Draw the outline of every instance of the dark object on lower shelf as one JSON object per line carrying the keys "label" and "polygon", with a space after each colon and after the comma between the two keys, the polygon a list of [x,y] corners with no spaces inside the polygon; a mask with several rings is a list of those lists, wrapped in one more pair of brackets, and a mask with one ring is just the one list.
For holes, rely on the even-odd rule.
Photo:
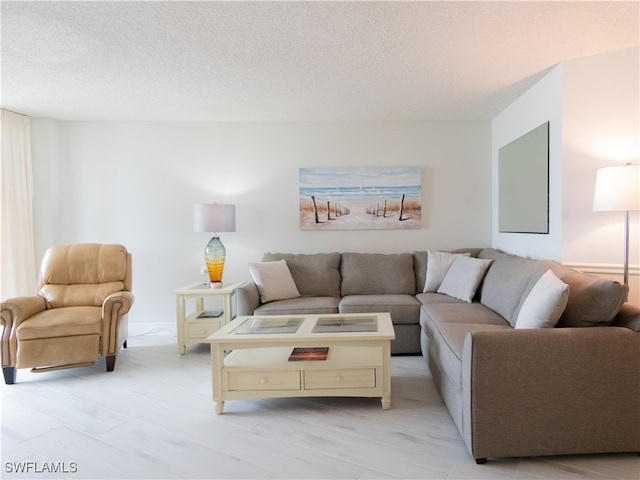
{"label": "dark object on lower shelf", "polygon": [[330,347],[295,347],[289,357],[289,361],[311,361],[326,360],[329,348]]}
{"label": "dark object on lower shelf", "polygon": [[209,311],[204,311],[200,313],[197,317],[198,318],[215,318],[219,317],[223,314],[223,310],[207,310]]}

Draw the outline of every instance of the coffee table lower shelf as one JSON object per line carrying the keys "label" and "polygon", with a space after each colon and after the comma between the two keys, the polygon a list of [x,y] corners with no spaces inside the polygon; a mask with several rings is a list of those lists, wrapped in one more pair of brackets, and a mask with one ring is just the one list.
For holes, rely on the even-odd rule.
{"label": "coffee table lower shelf", "polygon": [[337,396],[358,397],[381,397],[383,410],[390,409],[390,391],[384,392],[384,376],[383,350],[379,347],[331,345],[327,360],[309,361],[288,361],[293,347],[246,348],[232,351],[224,357],[224,365],[221,369],[213,368],[214,398],[215,410],[217,414],[222,413],[225,400],[283,397]]}

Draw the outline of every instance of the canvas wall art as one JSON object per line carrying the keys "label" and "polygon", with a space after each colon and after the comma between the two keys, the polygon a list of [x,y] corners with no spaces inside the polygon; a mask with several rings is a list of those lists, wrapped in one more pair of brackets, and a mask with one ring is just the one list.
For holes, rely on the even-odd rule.
{"label": "canvas wall art", "polygon": [[421,171],[419,167],[337,167],[333,168],[299,168],[299,206],[301,230],[343,230],[366,229],[419,229],[421,225]]}

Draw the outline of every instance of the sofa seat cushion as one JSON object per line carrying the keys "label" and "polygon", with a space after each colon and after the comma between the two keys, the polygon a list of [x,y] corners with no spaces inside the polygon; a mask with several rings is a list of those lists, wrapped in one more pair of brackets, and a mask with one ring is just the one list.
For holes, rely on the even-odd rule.
{"label": "sofa seat cushion", "polygon": [[68,307],[49,309],[39,313],[22,322],[18,327],[16,332],[18,341],[59,337],[90,335],[101,335],[102,311],[101,307],[96,307],[86,306],[84,307]]}
{"label": "sofa seat cushion", "polygon": [[415,297],[422,305],[429,304],[438,304],[445,303],[443,304],[460,303],[467,303],[460,299],[443,294],[432,292],[428,292],[426,293],[418,293]]}
{"label": "sofa seat cushion", "polygon": [[341,296],[356,295],[367,295],[394,294],[415,295],[416,291],[413,254],[370,254],[346,252],[342,254],[340,270],[342,278],[341,287]]}
{"label": "sofa seat cushion", "polygon": [[339,297],[341,278],[339,269],[340,265],[341,257],[340,253],[335,252],[331,253],[301,254],[279,253],[264,253],[262,262],[269,262],[281,260],[285,260],[288,266],[294,281],[301,296],[319,297],[328,296]]}
{"label": "sofa seat cushion", "polygon": [[430,353],[437,357],[442,368],[445,373],[458,387],[462,388],[462,363],[464,343],[465,338],[468,333],[477,331],[501,329],[512,329],[510,325],[451,323],[443,323],[439,324],[433,323],[428,335],[430,343],[429,346]]}
{"label": "sofa seat cushion", "polygon": [[338,304],[340,299],[335,297],[326,296],[322,297],[300,297],[292,299],[279,300],[260,305],[254,311],[254,315],[289,315],[312,314],[333,314],[338,313]]}
{"label": "sofa seat cushion", "polygon": [[425,321],[423,326],[426,330],[427,335],[430,335],[432,326],[429,323],[438,324],[455,324],[457,323],[502,326],[511,328],[509,323],[505,319],[495,312],[476,301],[470,304],[460,301],[460,303],[440,303],[423,305],[422,309],[425,314]]}
{"label": "sofa seat cushion", "polygon": [[388,312],[390,313],[393,324],[419,324],[420,302],[412,295],[394,294],[396,295],[349,295],[342,298],[339,304],[339,313],[365,313]]}

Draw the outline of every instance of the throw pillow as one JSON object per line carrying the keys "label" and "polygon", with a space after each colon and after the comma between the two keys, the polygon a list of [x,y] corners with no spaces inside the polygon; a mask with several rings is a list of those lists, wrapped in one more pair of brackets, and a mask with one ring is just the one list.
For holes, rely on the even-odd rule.
{"label": "throw pillow", "polygon": [[278,260],[280,261],[253,263],[249,263],[249,270],[258,289],[262,303],[266,303],[272,301],[299,297],[300,294],[295,283],[285,260]]}
{"label": "throw pillow", "polygon": [[547,270],[536,283],[526,298],[517,316],[515,327],[517,329],[532,328],[554,328],[566,308],[569,296],[569,286],[560,280],[551,270]]}
{"label": "throw pillow", "polygon": [[473,257],[461,256],[456,256],[437,291],[455,298],[471,303],[474,296],[492,261],[488,259],[481,259]]}
{"label": "throw pillow", "polygon": [[[434,251],[428,250],[427,255],[428,257],[425,284],[423,290],[424,293],[431,292],[437,292],[446,274],[456,257],[456,256],[464,254],[453,254],[448,252]],[[467,253],[463,255],[470,255]]]}

